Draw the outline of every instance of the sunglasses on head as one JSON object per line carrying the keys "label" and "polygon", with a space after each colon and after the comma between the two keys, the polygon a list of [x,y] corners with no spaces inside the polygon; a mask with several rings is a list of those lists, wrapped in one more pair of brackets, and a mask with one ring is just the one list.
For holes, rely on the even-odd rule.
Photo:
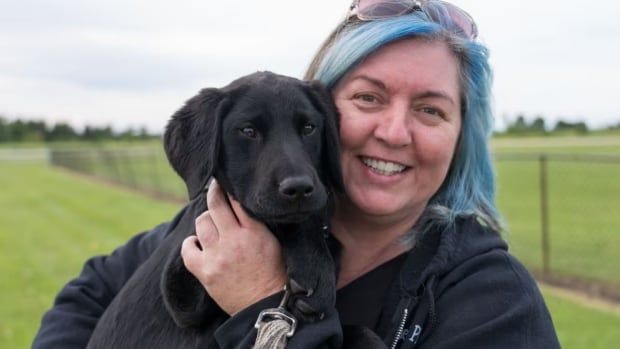
{"label": "sunglasses on head", "polygon": [[350,7],[348,19],[355,17],[362,21],[370,21],[395,17],[419,11],[423,14],[431,21],[438,24],[451,31],[468,39],[475,40],[478,34],[477,27],[472,17],[466,12],[460,8],[447,2],[439,0],[354,0]]}

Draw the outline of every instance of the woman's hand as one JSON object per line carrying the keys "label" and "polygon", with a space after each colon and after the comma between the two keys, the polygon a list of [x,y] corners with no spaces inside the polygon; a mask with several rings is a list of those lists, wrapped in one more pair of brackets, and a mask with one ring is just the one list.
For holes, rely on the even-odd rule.
{"label": "woman's hand", "polygon": [[218,305],[231,316],[258,301],[282,290],[286,279],[285,269],[279,242],[263,223],[257,221],[247,215],[238,202],[229,197],[230,206],[226,200],[224,192],[214,179],[210,185],[207,195],[207,204],[209,209],[196,219],[196,236],[187,237],[182,245],[181,254],[186,268],[198,279]]}

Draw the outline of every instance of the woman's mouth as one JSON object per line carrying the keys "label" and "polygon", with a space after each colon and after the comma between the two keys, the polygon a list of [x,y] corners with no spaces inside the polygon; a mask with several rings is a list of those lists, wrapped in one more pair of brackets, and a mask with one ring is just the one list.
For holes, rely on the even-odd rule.
{"label": "woman's mouth", "polygon": [[390,176],[398,174],[406,170],[408,167],[404,165],[392,162],[375,159],[364,157],[360,157],[363,164],[369,168],[374,172],[386,176]]}

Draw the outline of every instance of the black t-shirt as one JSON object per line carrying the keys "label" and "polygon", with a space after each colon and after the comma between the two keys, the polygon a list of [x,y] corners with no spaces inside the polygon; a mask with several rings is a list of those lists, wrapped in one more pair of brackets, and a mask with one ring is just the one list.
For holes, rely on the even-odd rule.
{"label": "black t-shirt", "polygon": [[398,274],[407,254],[403,253],[379,266],[337,291],[336,305],[342,325],[354,325],[363,326],[375,330],[378,324],[385,299],[393,280]]}

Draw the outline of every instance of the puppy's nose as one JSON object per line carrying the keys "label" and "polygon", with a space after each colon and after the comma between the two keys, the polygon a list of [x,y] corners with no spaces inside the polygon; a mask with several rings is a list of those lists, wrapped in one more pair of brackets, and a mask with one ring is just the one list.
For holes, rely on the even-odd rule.
{"label": "puppy's nose", "polygon": [[297,177],[290,177],[286,178],[280,182],[279,187],[279,192],[281,196],[289,200],[297,200],[310,197],[313,194],[314,188],[311,178],[304,176]]}

